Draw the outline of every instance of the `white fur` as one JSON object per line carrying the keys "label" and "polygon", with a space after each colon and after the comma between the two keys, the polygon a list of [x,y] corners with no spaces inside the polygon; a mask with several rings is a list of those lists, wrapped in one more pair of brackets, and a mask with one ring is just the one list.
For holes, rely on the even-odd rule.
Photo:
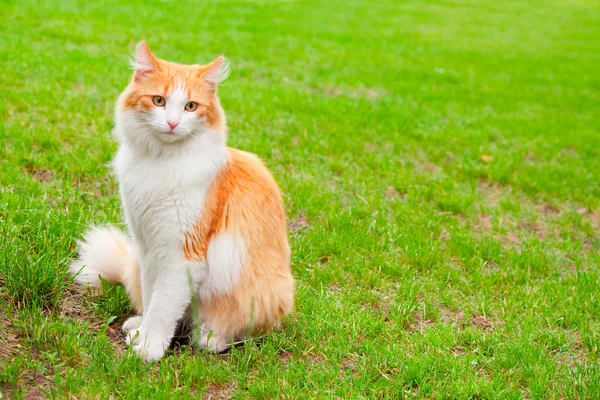
{"label": "white fur", "polygon": [[[114,133],[118,140],[127,144],[132,151],[154,157],[173,156],[196,154],[211,150],[216,146],[224,148],[225,144],[225,132],[216,133],[205,126],[206,118],[184,110],[185,105],[189,100],[183,88],[179,85],[168,92],[165,99],[167,104],[163,107],[154,107],[147,112],[140,112],[136,110],[119,111],[116,116],[116,126]],[[178,122],[178,126],[173,130],[168,126],[168,121]]]}
{"label": "white fur", "polygon": [[[128,343],[148,361],[162,357],[172,338],[178,321],[182,318],[191,300],[192,295],[209,275],[206,262],[192,262],[184,259],[183,244],[185,234],[191,232],[200,219],[207,191],[219,170],[226,164],[227,156],[224,132],[215,132],[204,126],[203,121],[193,113],[186,113],[183,108],[188,99],[182,87],[177,85],[166,98],[166,108],[158,107],[146,114],[135,111],[117,112],[116,131],[122,142],[113,164],[119,181],[123,208],[129,231],[140,253],[143,309],[142,322],[136,320],[128,324]],[[168,120],[179,119],[179,125],[175,130],[176,140],[166,139],[160,128]],[[230,255],[225,254],[223,259],[231,259]],[[213,258],[218,259],[219,255],[215,254]]]}
{"label": "white fur", "polygon": [[[147,360],[160,359],[171,342],[177,323],[184,315],[194,294],[205,300],[216,294],[231,290],[238,279],[245,260],[245,247],[241,238],[221,233],[209,242],[207,260],[196,262],[186,260],[183,253],[184,238],[200,220],[207,192],[218,172],[227,163],[227,156],[225,124],[211,130],[204,119],[183,109],[189,100],[184,87],[179,83],[167,94],[165,107],[156,107],[148,111],[117,109],[114,133],[121,145],[112,164],[119,182],[123,211],[132,243],[128,245],[126,236],[114,231],[92,230],[81,244],[81,259],[72,265],[71,272],[76,273],[85,265],[77,280],[98,285],[98,273],[110,281],[125,283],[124,277],[107,266],[125,261],[112,259],[122,253],[115,244],[115,237],[127,246],[128,256],[126,261],[140,266],[143,315],[130,318],[122,328],[128,332],[127,344]],[[138,49],[137,63],[144,69],[148,69],[152,60],[142,44]],[[180,124],[171,132],[167,121],[175,121]],[[224,60],[220,59],[218,80],[222,78]],[[222,349],[226,342],[223,338],[213,350]]]}
{"label": "white fur", "polygon": [[148,47],[147,47],[146,43],[142,41],[137,44],[135,53],[136,65],[136,69],[147,70],[152,70],[156,68],[154,61]]}
{"label": "white fur", "polygon": [[71,264],[69,269],[76,281],[83,284],[87,284],[95,288],[99,292],[101,292],[102,286],[99,276],[111,283],[123,283],[130,269],[135,268],[135,255],[129,244],[127,239],[123,233],[112,227],[103,227],[105,228],[94,227],[87,232],[82,241],[78,241],[79,253],[78,259]]}
{"label": "white fur", "polygon": [[222,336],[214,332],[211,327],[209,323],[206,322],[201,325],[200,330],[200,338],[198,343],[200,347],[216,353],[220,353],[231,348],[234,338],[230,338]]}
{"label": "white fur", "polygon": [[206,264],[186,261],[183,254],[183,242],[185,234],[192,231],[199,220],[207,191],[218,171],[226,163],[226,151],[224,145],[209,146],[206,150],[196,154],[186,153],[171,157],[145,156],[135,152],[125,142],[119,149],[114,165],[119,180],[123,207],[129,230],[140,252],[141,263],[142,294],[144,313],[139,329],[132,330],[130,342],[136,351],[148,360],[160,358],[170,343],[177,323],[190,303],[193,290],[206,275]]}
{"label": "white fur", "polygon": [[122,331],[128,333],[131,331],[139,328],[141,324],[142,320],[142,316],[133,316],[135,317],[131,317],[123,324],[122,329]]}
{"label": "white fur", "polygon": [[230,73],[230,65],[228,59],[222,55],[216,60],[214,67],[209,70],[203,75],[203,79],[211,83],[216,84],[220,83],[227,79]]}
{"label": "white fur", "polygon": [[243,239],[239,236],[230,235],[224,232],[212,238],[208,245],[207,254],[207,275],[200,286],[199,291],[200,300],[206,300],[216,295],[226,293],[230,291],[238,281],[242,268],[246,261],[246,251]]}
{"label": "white fur", "polygon": [[135,80],[141,80],[145,76],[155,70],[157,66],[153,57],[146,43],[142,41],[137,44],[135,54],[135,59],[131,62],[131,66],[135,69]]}
{"label": "white fur", "polygon": [[[160,139],[166,142],[171,143],[181,139],[183,137],[197,131],[202,126],[198,123],[199,117],[193,112],[185,111],[185,106],[189,101],[187,94],[183,86],[180,84],[169,90],[165,98],[166,102],[165,107],[153,107],[146,116],[149,126],[159,135]],[[177,127],[172,131],[167,122],[170,121],[178,123]],[[200,122],[204,122],[205,118],[201,118]]]}

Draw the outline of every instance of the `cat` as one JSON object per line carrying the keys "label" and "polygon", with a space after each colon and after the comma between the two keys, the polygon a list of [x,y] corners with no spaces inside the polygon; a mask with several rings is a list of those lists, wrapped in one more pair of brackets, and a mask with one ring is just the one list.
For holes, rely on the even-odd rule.
{"label": "cat", "polygon": [[160,359],[169,347],[178,325],[182,320],[199,321],[199,345],[209,351],[222,352],[230,348],[232,343],[265,333],[279,326],[282,318],[292,311],[294,302],[294,281],[291,271],[286,219],[280,191],[270,172],[254,154],[226,147],[227,130],[225,114],[217,96],[217,87],[229,74],[229,62],[222,56],[206,65],[181,65],[157,58],[143,40],[137,45],[132,80],[117,101],[114,133],[120,144],[112,165],[118,180],[124,218],[128,228],[128,235],[113,227],[92,227],[78,243],[78,258],[70,265],[70,271],[79,283],[101,288],[99,276],[106,281],[123,285],[137,314],[123,324],[128,345],[147,361]]}

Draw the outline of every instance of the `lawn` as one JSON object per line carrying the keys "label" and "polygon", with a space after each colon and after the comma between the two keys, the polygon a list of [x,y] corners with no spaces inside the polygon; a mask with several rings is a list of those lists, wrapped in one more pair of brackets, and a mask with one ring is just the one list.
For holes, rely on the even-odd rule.
{"label": "lawn", "polygon": [[[584,0],[510,1],[220,1],[176,2],[152,0],[104,1],[4,0],[0,38],[0,391],[5,398],[252,398],[600,398],[600,2]],[[130,312],[123,289],[108,286],[108,296],[98,298],[74,285],[66,271],[77,240],[89,224],[121,223],[118,189],[108,165],[117,147],[110,134],[115,100],[130,78],[129,57],[139,39],[146,39],[157,56],[182,63],[206,63],[223,52],[231,60],[232,74],[218,90],[230,124],[229,145],[258,154],[272,170],[283,191],[290,224],[293,272],[297,282],[296,310],[279,331],[218,356],[179,343],[160,363],[145,364],[126,349],[119,328]]]}

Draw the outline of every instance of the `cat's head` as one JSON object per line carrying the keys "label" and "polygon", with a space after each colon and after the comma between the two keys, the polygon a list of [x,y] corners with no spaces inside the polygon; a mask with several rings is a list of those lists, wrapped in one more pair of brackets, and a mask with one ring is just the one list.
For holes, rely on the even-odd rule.
{"label": "cat's head", "polygon": [[154,150],[171,147],[181,147],[185,142],[204,136],[203,140],[218,141],[225,142],[225,115],[216,95],[217,85],[228,77],[229,71],[228,61],[222,56],[207,65],[182,65],[161,60],[152,54],[146,42],[142,41],[137,45],[132,80],[120,97],[117,105],[116,126],[117,135],[134,145]]}

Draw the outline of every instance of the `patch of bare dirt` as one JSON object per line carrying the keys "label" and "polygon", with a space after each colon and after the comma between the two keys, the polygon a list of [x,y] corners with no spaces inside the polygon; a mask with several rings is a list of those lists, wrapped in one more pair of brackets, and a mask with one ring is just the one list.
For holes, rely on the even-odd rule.
{"label": "patch of bare dirt", "polygon": [[543,221],[539,220],[533,221],[529,220],[526,220],[519,222],[518,227],[534,234],[540,239],[545,239],[548,235],[548,230],[546,225]]}
{"label": "patch of bare dirt", "polygon": [[302,213],[299,213],[296,217],[289,222],[289,230],[292,232],[296,232],[303,229],[306,229],[309,225],[307,217]]}
{"label": "patch of bare dirt", "polygon": [[492,228],[491,217],[486,215],[480,215],[479,218],[479,225],[480,229],[485,230],[489,230]]}
{"label": "patch of bare dirt", "polygon": [[384,288],[378,289],[372,289],[370,292],[376,296],[377,300],[368,302],[366,306],[372,310],[373,317],[376,318],[383,316],[384,322],[389,322],[389,316],[392,312],[392,303],[396,296],[396,288],[392,286],[389,286]]}
{"label": "patch of bare dirt", "polygon": [[473,314],[470,319],[466,317],[464,313],[460,308],[455,311],[450,310],[442,305],[440,316],[440,322],[445,325],[453,325],[459,328],[463,328],[466,326],[473,326],[474,328],[490,332],[496,327],[496,323],[485,316],[478,314]]}
{"label": "patch of bare dirt", "polygon": [[[576,368],[578,366],[575,362],[575,358],[570,354],[561,354],[557,357],[556,361],[558,365],[567,365],[572,368]],[[555,354],[558,352],[551,352],[551,354]]]}
{"label": "patch of bare dirt", "polygon": [[531,165],[534,164],[537,159],[536,158],[534,155],[528,153],[524,156],[524,160],[527,164]]}
{"label": "patch of bare dirt", "polygon": [[446,229],[442,229],[437,239],[443,242],[446,242],[451,239],[451,235]]}
{"label": "patch of bare dirt", "polygon": [[[19,329],[13,325],[8,317],[0,313],[0,364],[8,365],[13,364],[18,357],[23,357],[25,358],[38,355],[40,351],[33,351],[25,345],[24,338],[19,331]],[[29,400],[36,400],[46,398],[43,394],[42,390],[49,385],[48,381],[39,371],[20,373],[18,386],[20,390],[25,389],[24,399]],[[11,387],[4,385],[0,385],[0,392],[10,397]]]}
{"label": "patch of bare dirt", "polygon": [[289,351],[284,350],[284,351],[279,352],[278,355],[280,362],[285,365],[288,364],[293,357],[293,353]]}
{"label": "patch of bare dirt", "polygon": [[356,361],[351,359],[347,357],[345,357],[342,359],[342,363],[341,363],[343,368],[346,369],[356,370],[356,365],[357,365]]}
{"label": "patch of bare dirt", "polygon": [[586,362],[586,350],[584,346],[581,341],[581,337],[578,331],[572,331],[573,342],[568,349],[555,349],[550,352],[551,355],[555,356],[556,363],[559,365],[564,365],[572,369],[578,368],[581,364]]}
{"label": "patch of bare dirt", "polygon": [[[592,239],[588,238],[586,238],[583,243],[583,248],[587,251],[593,250],[597,248],[596,247]],[[598,250],[600,251],[600,247]]]}
{"label": "patch of bare dirt", "polygon": [[458,327],[462,325],[465,319],[465,315],[460,308],[454,311],[442,306],[440,314],[440,322],[445,325],[455,325]]}
{"label": "patch of bare dirt", "polygon": [[303,354],[303,358],[309,363],[322,364],[324,361],[322,354],[318,353],[310,352],[306,352]]}
{"label": "patch of bare dirt", "polygon": [[231,399],[234,392],[236,388],[234,384],[230,383],[223,385],[217,385],[211,383],[205,391],[202,398],[204,400],[222,400]]}
{"label": "patch of bare dirt", "polygon": [[347,357],[344,357],[341,362],[340,369],[340,379],[344,379],[346,375],[354,375],[357,371],[357,365],[356,361],[351,359]]}
{"label": "patch of bare dirt", "polygon": [[[497,207],[503,199],[512,198],[516,195],[523,208],[531,216],[523,218],[508,212],[499,217],[498,225],[504,227],[507,233],[498,237],[508,247],[518,246],[523,241],[518,232],[528,232],[536,236],[541,240],[559,237],[561,231],[568,229],[563,226],[553,222],[566,212],[575,212],[582,216],[583,222],[588,224],[595,233],[600,233],[600,210],[590,210],[585,207],[569,202],[565,202],[559,205],[533,199],[523,194],[515,193],[511,187],[480,179],[477,186],[481,198],[480,203],[483,207],[492,208]],[[489,217],[482,214],[477,222],[473,224],[473,228],[478,231],[493,230],[489,223]],[[580,229],[572,229],[571,233],[575,236],[579,236],[582,240],[586,239]]]}
{"label": "patch of bare dirt", "polygon": [[430,162],[426,162],[421,165],[421,169],[428,172],[435,172],[440,170],[440,167]]}
{"label": "patch of bare dirt", "polygon": [[116,185],[113,179],[108,174],[100,179],[86,175],[80,176],[70,185],[74,188],[77,188],[79,193],[83,196],[87,196],[90,198],[102,198],[108,196],[117,191]]}
{"label": "patch of bare dirt", "polygon": [[458,346],[451,349],[450,350],[451,354],[458,356],[463,354],[466,352],[465,348],[461,346]]}
{"label": "patch of bare dirt", "polygon": [[476,219],[469,220],[469,225],[475,232],[482,233],[488,233],[493,230],[492,217],[484,214],[480,214]]}
{"label": "patch of bare dirt", "polygon": [[479,314],[474,314],[471,319],[471,325],[476,328],[482,330],[486,330],[484,331],[490,332],[495,328],[495,324],[484,316]]}
{"label": "patch of bare dirt", "polygon": [[[91,329],[99,329],[103,327],[106,321],[97,316],[91,306],[87,304],[83,293],[77,289],[68,291],[58,305],[58,309],[62,315],[87,322]],[[113,322],[112,324],[106,327],[105,334],[115,346],[115,350],[121,355],[127,352],[127,348],[121,330],[121,324],[117,322]]]}
{"label": "patch of bare dirt", "polygon": [[572,350],[577,352],[577,361],[582,362],[586,361],[585,360],[586,354],[586,349],[582,342],[580,333],[578,331],[574,331],[573,334],[574,338],[573,342],[570,346]]}
{"label": "patch of bare dirt", "polygon": [[23,347],[21,343],[20,336],[16,328],[12,326],[12,324],[8,318],[1,314],[0,315],[0,331],[3,334],[0,334],[0,360],[7,363],[23,351]]}
{"label": "patch of bare dirt", "polygon": [[591,211],[586,209],[587,208],[581,208],[576,211],[587,219],[594,230],[599,230],[600,228],[600,210]]}
{"label": "patch of bare dirt", "polygon": [[332,281],[328,284],[328,288],[327,291],[331,293],[341,293],[344,291],[344,287],[339,283],[334,281]]}
{"label": "patch of bare dirt", "polygon": [[34,179],[40,182],[46,182],[51,180],[53,176],[53,174],[51,170],[44,168],[40,168],[33,166],[29,166],[25,168],[25,172],[29,175]]}
{"label": "patch of bare dirt", "polygon": [[93,314],[87,308],[84,300],[83,299],[83,294],[76,291],[72,291],[65,293],[61,301],[58,305],[58,308],[63,315],[85,320],[91,323],[97,323],[100,321],[96,318],[93,318]]}
{"label": "patch of bare dirt", "polygon": [[[26,351],[21,343],[21,338],[16,328],[12,326],[12,324],[8,318],[3,315],[0,310],[0,365],[9,365],[15,362],[15,358],[25,353]],[[8,395],[12,392],[9,384],[0,384],[0,393]]]}
{"label": "patch of bare dirt", "polygon": [[560,211],[558,207],[549,204],[545,202],[541,202],[539,206],[539,211],[543,214],[547,216],[554,216],[558,215]]}
{"label": "patch of bare dirt", "polygon": [[506,242],[514,244],[520,244],[521,242],[521,240],[514,231],[508,231],[504,237],[505,241]]}
{"label": "patch of bare dirt", "polygon": [[24,398],[26,400],[41,400],[45,398],[42,392],[39,387],[32,387],[27,390],[27,392]]}
{"label": "patch of bare dirt", "polygon": [[489,273],[497,273],[500,269],[499,265],[495,262],[495,261],[487,259],[489,260],[484,261],[483,265],[484,269],[484,271],[486,271]]}
{"label": "patch of bare dirt", "polygon": [[107,326],[106,330],[105,332],[107,336],[112,342],[117,343],[123,343],[123,335],[119,327],[115,326]]}
{"label": "patch of bare dirt", "polygon": [[479,191],[483,198],[487,200],[488,205],[491,207],[495,207],[499,204],[501,199],[508,196],[512,193],[512,188],[500,185],[500,184],[480,179],[477,186]]}
{"label": "patch of bare dirt", "polygon": [[[343,93],[342,89],[337,87],[326,87],[322,89],[322,92],[328,96],[334,97],[341,96]],[[313,88],[313,91],[318,92],[319,90],[315,88]]]}
{"label": "patch of bare dirt", "polygon": [[420,332],[420,333],[424,332],[427,328],[431,327],[435,322],[434,320],[429,318],[425,318],[424,316],[419,313],[412,322],[408,328],[409,331]]}
{"label": "patch of bare dirt", "polygon": [[386,198],[390,200],[401,200],[405,197],[397,191],[393,186],[389,186],[391,187],[388,187],[385,193]]}

